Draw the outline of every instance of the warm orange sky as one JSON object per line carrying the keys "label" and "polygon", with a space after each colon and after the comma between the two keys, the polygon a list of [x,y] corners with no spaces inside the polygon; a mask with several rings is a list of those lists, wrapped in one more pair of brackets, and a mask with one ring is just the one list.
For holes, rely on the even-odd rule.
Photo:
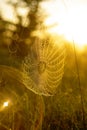
{"label": "warm orange sky", "polygon": [[[48,2],[43,2],[42,4],[42,8],[48,13],[48,17],[45,22],[46,25],[54,25],[55,23],[55,26],[48,31],[51,33],[55,33],[59,35],[62,35],[66,40],[70,41],[70,42],[74,40],[75,43],[81,48],[85,45],[87,45],[87,35],[86,37],[87,31],[87,0],[48,0]],[[17,20],[18,19],[13,19],[13,16],[15,16],[15,12],[13,10],[12,12],[12,7],[8,6],[5,2],[7,0],[0,0],[0,9],[2,10],[3,16],[7,19],[13,20],[15,23]],[[18,10],[21,11],[24,16],[26,11],[24,9],[20,10],[22,9]]]}
{"label": "warm orange sky", "polygon": [[56,26],[50,29],[51,34],[52,33],[56,33],[64,36],[65,38],[66,39],[71,42],[72,41],[74,41],[79,48],[80,46],[80,49],[84,47],[84,45],[87,45],[87,0],[50,0],[53,1],[49,3],[49,7],[48,5],[44,3],[44,8],[46,8],[50,16],[46,21],[46,23],[47,25],[55,23],[56,25]]}

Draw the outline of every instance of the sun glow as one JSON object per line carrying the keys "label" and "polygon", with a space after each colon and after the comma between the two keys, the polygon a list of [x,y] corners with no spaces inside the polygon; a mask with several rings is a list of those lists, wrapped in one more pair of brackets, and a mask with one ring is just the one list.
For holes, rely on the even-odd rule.
{"label": "sun glow", "polygon": [[9,103],[8,101],[7,101],[3,103],[3,107],[8,107]]}
{"label": "sun glow", "polygon": [[[74,42],[79,49],[82,49],[86,44],[87,46],[87,18],[86,20],[87,12],[87,3],[84,4],[84,1],[83,4],[79,2],[75,3],[75,1],[70,3],[68,3],[68,0],[67,0],[66,7],[63,2],[62,0],[62,2],[58,4],[59,1],[56,0],[55,5],[55,7],[51,12],[49,7],[48,9],[50,13],[50,17],[46,20],[45,24],[49,25],[53,23],[56,23],[56,26],[53,27],[48,30],[51,33],[55,33],[61,35],[67,40],[71,42],[74,41]],[[60,8],[56,8],[59,4]],[[51,9],[53,6],[52,4],[52,6]]]}

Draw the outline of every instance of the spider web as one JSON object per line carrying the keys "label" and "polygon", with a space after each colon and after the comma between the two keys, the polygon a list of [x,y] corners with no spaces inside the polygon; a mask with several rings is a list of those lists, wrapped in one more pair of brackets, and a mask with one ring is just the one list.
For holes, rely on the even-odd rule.
{"label": "spider web", "polygon": [[28,56],[27,56],[23,62],[23,66],[22,64],[23,69],[23,73],[26,74],[25,81],[24,81],[26,85],[27,88],[38,94],[48,96],[53,95],[55,93],[56,89],[59,85],[62,79],[64,71],[65,55],[65,49],[64,45],[63,40],[60,39],[56,40],[55,39],[51,37],[52,38],[46,38],[43,40],[38,38],[37,37],[35,42],[30,49]]}

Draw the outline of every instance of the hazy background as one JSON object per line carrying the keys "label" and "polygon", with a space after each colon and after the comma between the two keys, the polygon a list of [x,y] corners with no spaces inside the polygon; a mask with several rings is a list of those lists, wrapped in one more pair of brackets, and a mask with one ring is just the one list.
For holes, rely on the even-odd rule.
{"label": "hazy background", "polygon": [[[49,1],[37,0],[0,0],[0,65],[4,65],[13,67],[19,69],[17,70],[22,70],[21,67],[23,61],[29,52],[31,47],[35,42],[36,37],[41,39],[45,37],[48,33],[50,37],[51,36],[56,36],[58,41],[58,37],[62,39],[64,43],[66,51],[66,56],[63,79],[61,83],[58,87],[54,96],[44,97],[46,96],[40,96],[35,94],[26,88],[22,83],[17,80],[16,74],[12,73],[12,78],[9,79],[9,76],[5,75],[4,71],[0,68],[0,110],[0,129],[3,130],[9,129],[14,130],[41,130],[39,129],[46,130],[78,130],[83,129],[83,130],[87,128],[87,83],[86,79],[87,69],[87,39],[86,35],[87,30],[86,19],[86,10],[87,1],[75,1],[71,2],[70,0],[66,0],[62,1],[58,0],[53,1],[47,0]],[[3,103],[8,100],[9,104],[8,107],[2,109]],[[72,9],[75,11],[71,11],[71,14],[65,15],[65,12],[70,9]],[[41,34],[41,29],[47,31]],[[78,14],[75,17],[75,13]],[[78,10],[76,13],[76,9]],[[77,23],[77,19],[79,20]],[[83,10],[84,7],[84,12]],[[59,40],[58,43],[59,45]]]}

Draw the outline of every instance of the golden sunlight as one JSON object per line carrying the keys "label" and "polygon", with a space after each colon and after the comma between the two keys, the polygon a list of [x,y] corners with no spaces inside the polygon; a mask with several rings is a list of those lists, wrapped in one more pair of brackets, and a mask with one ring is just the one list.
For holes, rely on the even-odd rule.
{"label": "golden sunlight", "polygon": [[3,105],[4,107],[8,107],[9,103],[8,101],[4,102]]}
{"label": "golden sunlight", "polygon": [[[47,19],[46,18],[45,24],[48,25],[55,23],[56,23],[56,25],[48,30],[51,33],[55,33],[59,35],[61,35],[67,40],[71,42],[73,42],[74,40],[74,42],[79,49],[85,48],[84,47],[86,44],[87,46],[87,18],[86,20],[87,12],[87,3],[85,3],[81,1],[77,2],[78,1],[71,1],[71,2],[67,0],[60,2],[56,0],[56,2],[54,2],[54,8],[53,5],[53,1],[50,5],[52,6],[49,6],[48,11],[50,15]],[[66,2],[66,3],[63,2],[67,1]],[[59,8],[56,7],[59,6]]]}

